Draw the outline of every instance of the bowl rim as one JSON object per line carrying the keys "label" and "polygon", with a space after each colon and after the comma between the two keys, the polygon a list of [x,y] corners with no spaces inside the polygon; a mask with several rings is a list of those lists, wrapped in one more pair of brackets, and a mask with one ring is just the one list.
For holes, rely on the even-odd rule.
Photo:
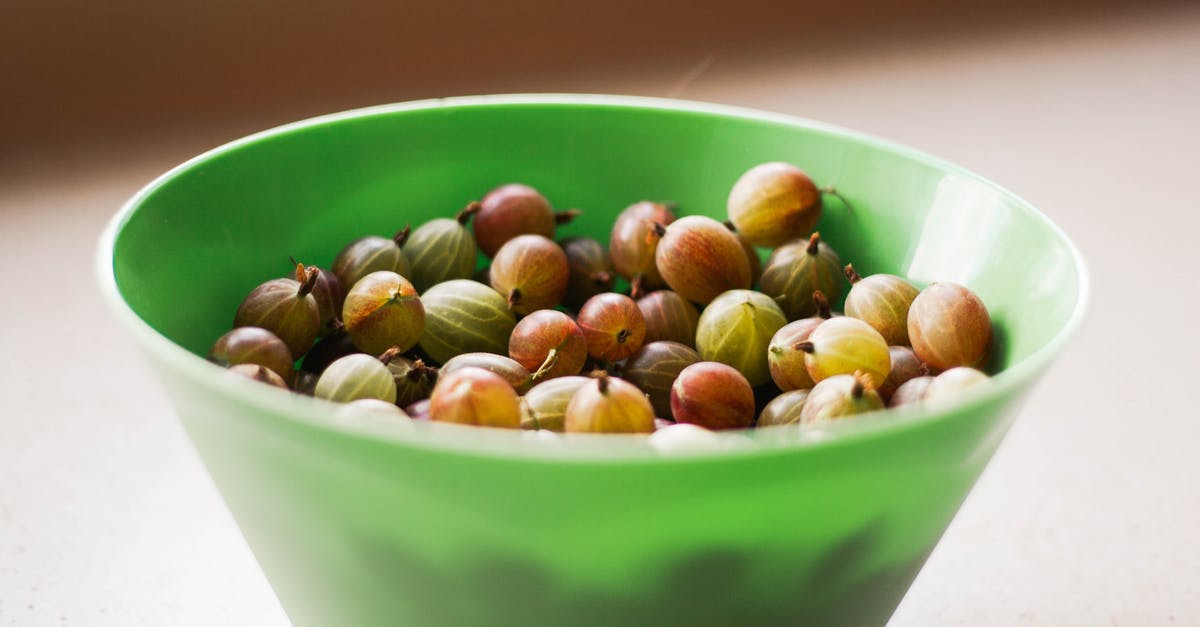
{"label": "bowl rim", "polygon": [[[316,116],[256,132],[209,149],[160,174],[125,201],[100,234],[94,266],[104,301],[149,357],[152,352],[189,379],[230,396],[235,402],[253,407],[271,422],[407,447],[436,450],[454,454],[581,463],[599,461],[699,461],[850,446],[933,425],[1019,392],[1049,366],[1080,326],[1090,300],[1090,277],[1081,252],[1064,231],[1031,203],[1002,186],[967,169],[908,146],[865,133],[806,118],[744,107],[678,99],[620,95],[543,93],[458,96],[377,105]],[[760,430],[716,432],[691,446],[658,447],[655,438],[642,435],[551,434],[547,432],[481,428],[451,424],[415,422],[400,427],[369,421],[356,422],[329,419],[336,404],[272,388],[225,373],[166,337],[143,320],[122,297],[115,275],[115,244],[121,231],[148,196],[179,175],[211,159],[269,138],[346,120],[408,111],[514,105],[596,106],[707,114],[802,127],[850,139],[982,184],[1013,201],[1058,238],[1070,254],[1078,279],[1076,305],[1062,327],[1036,351],[992,377],[993,384],[970,392],[943,406],[907,406],[866,413],[811,430],[777,428]]]}

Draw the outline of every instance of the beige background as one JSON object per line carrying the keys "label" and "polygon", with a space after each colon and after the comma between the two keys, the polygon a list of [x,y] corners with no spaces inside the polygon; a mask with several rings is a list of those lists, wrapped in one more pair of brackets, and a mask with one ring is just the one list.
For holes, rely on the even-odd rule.
{"label": "beige background", "polygon": [[[670,95],[771,109],[841,124],[912,145],[982,172],[1040,206],[1080,244],[1094,277],[1094,295],[1085,327],[1027,403],[1023,414],[892,621],[893,627],[940,625],[1200,625],[1200,454],[1200,411],[1197,406],[1197,174],[1200,163],[1200,9],[1183,5],[1104,10],[1019,4],[978,17],[956,14],[948,2],[813,8],[808,22],[775,6],[751,25],[722,28],[721,10],[679,19],[679,8],[622,7],[645,22],[635,28],[614,17],[578,38],[551,4],[522,4],[517,25],[465,26],[460,37],[409,40],[412,80],[399,64],[380,75],[343,73],[348,62],[396,46],[386,22],[349,42],[354,26],[391,9],[372,4],[354,19],[329,15],[327,40],[315,9],[275,21],[285,5],[193,3],[191,19],[165,29],[153,6],[109,4],[84,16],[56,4],[18,1],[2,8],[26,26],[0,18],[0,84],[5,85],[0,131],[0,290],[6,314],[0,335],[0,625],[282,625],[285,618],[150,374],[97,299],[91,267],[96,235],[122,201],[157,174],[193,154],[248,131],[310,113],[409,97],[529,89]],[[496,66],[473,70],[469,61],[488,49],[506,51]],[[259,80],[284,65],[292,72],[276,83]],[[448,3],[445,12],[466,11],[483,3]],[[427,6],[415,24],[444,19]],[[421,34],[410,25],[393,36],[400,39]],[[673,21],[684,32],[662,35]],[[194,63],[216,54],[221,64]]]}

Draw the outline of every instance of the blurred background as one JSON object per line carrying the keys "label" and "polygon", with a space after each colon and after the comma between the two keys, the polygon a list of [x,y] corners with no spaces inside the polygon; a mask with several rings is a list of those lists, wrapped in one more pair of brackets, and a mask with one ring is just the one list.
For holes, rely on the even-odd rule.
{"label": "blurred background", "polygon": [[[377,0],[343,3],[271,0],[212,0],[82,2],[7,0],[0,9],[0,138],[0,158],[28,168],[44,158],[57,161],[78,150],[91,149],[102,154],[186,136],[199,149],[251,131],[316,114],[381,103],[440,96],[505,92],[610,92],[704,97],[727,102],[756,104],[772,82],[815,86],[812,92],[774,106],[802,114],[814,107],[822,79],[847,67],[876,71],[916,52],[941,58],[975,42],[1026,37],[1031,33],[1071,33],[1126,21],[1170,7],[1169,1],[1123,2],[1116,0],[1015,0],[967,5],[950,0],[842,0],[831,4],[806,0],[757,0],[746,2],[613,0],[602,5],[551,0],[414,2]],[[748,79],[761,81],[760,89],[746,89],[737,83]]]}
{"label": "blurred background", "polygon": [[124,200],[164,170],[202,151],[254,131],[309,116],[392,101],[499,92],[597,92],[679,97],[755,107],[832,122],[908,144],[978,171],[1037,204],[1079,244],[1094,276],[1094,295],[1084,328],[1038,389],[892,621],[893,627],[944,625],[1183,625],[1200,617],[1200,547],[1194,531],[1200,516],[1200,462],[1185,444],[1200,441],[1200,423],[1184,392],[1195,388],[1194,276],[1197,213],[1193,181],[1200,157],[1200,3],[1183,1],[1039,0],[969,3],[946,0],[805,0],[556,2],[410,1],[151,0],[3,0],[0,5],[0,277],[7,317],[0,333],[0,575],[0,625],[284,625],[286,620],[154,380],[98,300],[91,268],[97,235]]}

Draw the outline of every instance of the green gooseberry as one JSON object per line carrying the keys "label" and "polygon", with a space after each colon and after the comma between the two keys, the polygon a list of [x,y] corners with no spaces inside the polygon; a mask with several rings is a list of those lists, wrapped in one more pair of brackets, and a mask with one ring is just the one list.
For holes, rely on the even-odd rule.
{"label": "green gooseberry", "polygon": [[403,249],[411,264],[411,280],[420,294],[435,285],[449,280],[471,278],[476,266],[477,252],[475,237],[466,227],[472,216],[479,210],[480,204],[472,201],[453,218],[438,218],[425,223],[414,230],[404,244]]}
{"label": "green gooseberry", "polygon": [[801,389],[796,389],[782,393],[767,403],[760,413],[756,426],[759,428],[800,423],[802,412],[811,390]]}
{"label": "green gooseberry", "polygon": [[390,238],[375,236],[366,236],[353,241],[342,249],[335,258],[331,270],[338,278],[343,289],[350,291],[357,282],[367,275],[377,271],[391,271],[407,278],[411,275],[411,265],[403,247],[410,234],[410,228],[406,226]]}
{"label": "green gooseberry", "polygon": [[817,311],[811,295],[819,290],[832,302],[837,302],[841,295],[844,281],[841,262],[836,252],[821,240],[819,233],[814,232],[807,240],[796,240],[779,247],[769,257],[759,283],[762,292],[775,299],[790,321],[814,315]]}
{"label": "green gooseberry", "polygon": [[805,425],[854,415],[885,408],[885,404],[877,392],[870,377],[857,373],[835,375],[819,381],[810,392],[801,411],[800,422]]}
{"label": "green gooseberry", "polygon": [[372,398],[395,404],[397,390],[393,376],[383,362],[370,355],[359,353],[340,358],[329,365],[320,376],[314,390],[314,397],[342,403],[365,398]]}
{"label": "green gooseberry", "polygon": [[565,417],[567,405],[576,392],[591,380],[588,376],[571,375],[545,380],[535,385],[522,396],[522,429],[539,429],[560,432],[565,431]]}
{"label": "green gooseberry", "polygon": [[457,279],[438,284],[426,291],[421,298],[426,314],[425,327],[419,341],[421,349],[435,362],[444,364],[456,355],[474,352],[483,352],[507,355],[509,337],[516,324],[516,319],[503,296],[490,287],[472,280]]}
{"label": "green gooseberry", "polygon": [[769,297],[753,290],[730,290],[716,297],[702,312],[699,319],[696,338],[698,352],[704,360],[724,363],[740,371],[753,386],[759,386],[771,380],[768,362],[768,348],[772,338],[787,322],[782,309]]}

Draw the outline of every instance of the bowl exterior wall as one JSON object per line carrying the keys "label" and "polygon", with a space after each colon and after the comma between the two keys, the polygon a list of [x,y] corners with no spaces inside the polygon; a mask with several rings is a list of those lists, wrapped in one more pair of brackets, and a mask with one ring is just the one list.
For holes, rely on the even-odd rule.
{"label": "bowl exterior wall", "polygon": [[233,402],[216,391],[202,389],[164,363],[159,370],[185,427],[291,619],[298,625],[734,625],[884,625],[1008,428],[1017,399],[1007,399],[885,438],[861,440],[837,446],[710,460],[623,463],[605,462],[558,463],[452,454],[339,435]]}

